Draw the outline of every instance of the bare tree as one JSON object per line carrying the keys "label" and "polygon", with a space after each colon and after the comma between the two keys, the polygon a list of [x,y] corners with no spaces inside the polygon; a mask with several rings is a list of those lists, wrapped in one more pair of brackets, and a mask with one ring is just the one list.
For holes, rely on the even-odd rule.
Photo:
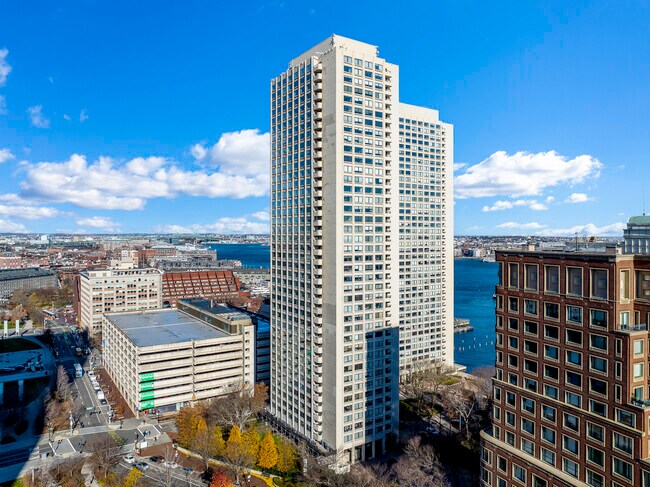
{"label": "bare tree", "polygon": [[106,477],[108,471],[120,461],[121,455],[120,448],[112,437],[107,435],[94,441],[89,446],[88,451],[90,454],[89,461],[93,468],[101,473],[102,478]]}
{"label": "bare tree", "polygon": [[454,377],[456,373],[455,369],[444,363],[437,361],[419,361],[412,364],[411,368],[403,382],[403,388],[406,395],[416,400],[415,404],[418,414],[425,414],[430,413],[435,396],[438,396],[443,386],[448,385],[454,381]]}
{"label": "bare tree", "polygon": [[63,402],[67,401],[70,397],[70,383],[69,385],[70,378],[65,368],[61,364],[57,370],[57,384],[56,382],[57,389],[57,398]]}
{"label": "bare tree", "polygon": [[473,371],[471,380],[474,385],[480,402],[479,406],[483,409],[487,408],[490,406],[493,396],[493,384],[492,379],[494,378],[496,369],[493,367],[485,366],[477,368]]}
{"label": "bare tree", "polygon": [[264,409],[266,401],[268,397],[268,388],[264,383],[259,383],[252,387],[244,383],[236,383],[228,387],[225,395],[213,400],[208,406],[207,411],[208,423],[227,427],[238,426],[242,431],[246,424],[249,419]]}
{"label": "bare tree", "polygon": [[64,487],[77,487],[84,484],[84,480],[81,473],[85,460],[83,457],[72,457],[71,459],[53,464],[50,468],[48,472],[57,485]]}
{"label": "bare tree", "polygon": [[173,487],[174,483],[173,468],[173,463],[175,465],[178,454],[177,450],[170,446],[166,446],[163,452],[163,457],[164,461],[159,479],[165,487]]}
{"label": "bare tree", "polygon": [[404,454],[393,467],[393,472],[398,483],[398,485],[408,487],[447,487],[450,485],[447,480],[440,461],[433,448],[429,445],[423,445],[419,436],[410,439],[404,450]]}
{"label": "bare tree", "polygon": [[470,440],[470,432],[469,423],[472,417],[476,412],[479,406],[479,398],[475,392],[463,386],[461,386],[449,390],[445,395],[444,400],[448,413],[453,418],[458,420],[460,424],[460,428],[461,432],[465,430],[467,440]]}

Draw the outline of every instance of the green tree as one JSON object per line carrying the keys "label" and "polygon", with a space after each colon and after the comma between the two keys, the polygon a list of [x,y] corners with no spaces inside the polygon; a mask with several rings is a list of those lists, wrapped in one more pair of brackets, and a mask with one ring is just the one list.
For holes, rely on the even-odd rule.
{"label": "green tree", "polygon": [[265,469],[270,469],[277,465],[278,459],[278,451],[274,439],[270,432],[267,432],[262,440],[259,451],[258,460],[258,465]]}

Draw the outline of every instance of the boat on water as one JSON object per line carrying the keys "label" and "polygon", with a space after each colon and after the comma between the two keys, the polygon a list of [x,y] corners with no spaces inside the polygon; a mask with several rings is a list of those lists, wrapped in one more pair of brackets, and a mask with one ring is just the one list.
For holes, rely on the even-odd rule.
{"label": "boat on water", "polygon": [[470,320],[462,318],[454,318],[454,333],[459,333],[470,332],[474,330],[474,329],[470,324]]}

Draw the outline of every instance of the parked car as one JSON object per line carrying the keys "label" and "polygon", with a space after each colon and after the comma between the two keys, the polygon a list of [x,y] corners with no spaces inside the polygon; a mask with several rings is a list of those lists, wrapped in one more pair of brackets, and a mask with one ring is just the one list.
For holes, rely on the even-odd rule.
{"label": "parked car", "polygon": [[163,458],[163,457],[156,455],[149,457],[149,460],[155,463],[162,463],[164,459]]}
{"label": "parked car", "polygon": [[123,458],[128,464],[132,464],[135,463],[135,458],[132,454],[128,454],[123,457]]}
{"label": "parked car", "polygon": [[149,465],[145,462],[141,461],[134,464],[134,467],[141,471],[144,471],[149,468]]}
{"label": "parked car", "polygon": [[164,466],[167,467],[174,469],[178,467],[177,463],[173,462],[174,461],[169,461],[165,460],[163,463]]}

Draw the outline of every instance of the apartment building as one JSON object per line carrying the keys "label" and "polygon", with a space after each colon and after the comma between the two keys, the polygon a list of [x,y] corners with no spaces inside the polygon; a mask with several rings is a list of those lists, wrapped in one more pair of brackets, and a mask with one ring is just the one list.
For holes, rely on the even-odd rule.
{"label": "apartment building", "polygon": [[[438,281],[450,268],[451,247],[444,230],[451,221],[451,208],[446,200],[451,193],[451,178],[446,165],[452,163],[452,128],[438,120],[437,112],[399,103],[399,67],[379,56],[377,47],[335,34],[290,62],[287,70],[271,81],[271,162],[272,166],[271,277],[271,413],[285,426],[326,450],[344,452],[349,463],[369,459],[385,452],[397,440],[400,349],[400,274],[411,287],[404,293],[404,324],[410,326],[404,342],[403,361],[428,358],[451,360],[450,334],[444,330],[452,291]],[[401,272],[400,229],[404,227],[404,264],[410,271]],[[408,138],[413,148],[398,147],[398,140]],[[415,267],[418,277],[407,276]],[[425,306],[436,308],[430,315]]]}
{"label": "apartment building", "polygon": [[119,313],[108,313],[103,316],[103,353],[104,367],[133,411],[147,411],[160,413],[176,411],[197,401],[217,397],[227,392],[230,385],[244,383],[253,386],[255,359],[255,349],[253,345],[253,328],[247,316],[232,310],[222,309],[212,324],[191,315],[197,310],[190,304],[183,311],[172,309]]}
{"label": "apartment building", "polygon": [[162,279],[162,299],[163,307],[175,307],[179,300],[188,298],[201,297],[215,300],[219,302],[225,302],[239,297],[240,286],[239,281],[234,275],[232,270],[204,270],[197,271],[164,272]]}
{"label": "apartment building", "polygon": [[88,330],[93,335],[101,334],[102,317],[104,313],[157,309],[162,307],[162,272],[156,269],[112,268],[110,269],[87,270],[79,273],[75,283],[74,307],[79,324]]}
{"label": "apartment building", "polygon": [[442,362],[453,366],[453,230],[453,151],[453,126],[440,121],[436,110],[400,103],[399,112],[399,280],[400,372],[407,375],[414,363]]}
{"label": "apartment building", "polygon": [[496,377],[494,381],[493,426],[482,433],[481,480],[483,486],[575,486],[650,487],[650,445],[648,434],[650,422],[650,403],[648,374],[650,303],[650,256],[620,255],[612,248],[602,253],[538,251],[500,251],[495,254],[500,270],[496,294]]}
{"label": "apartment building", "polygon": [[56,274],[51,270],[34,267],[35,268],[9,269],[0,269],[0,300],[8,300],[13,292],[20,289],[30,289],[52,287],[57,287],[59,284]]}

